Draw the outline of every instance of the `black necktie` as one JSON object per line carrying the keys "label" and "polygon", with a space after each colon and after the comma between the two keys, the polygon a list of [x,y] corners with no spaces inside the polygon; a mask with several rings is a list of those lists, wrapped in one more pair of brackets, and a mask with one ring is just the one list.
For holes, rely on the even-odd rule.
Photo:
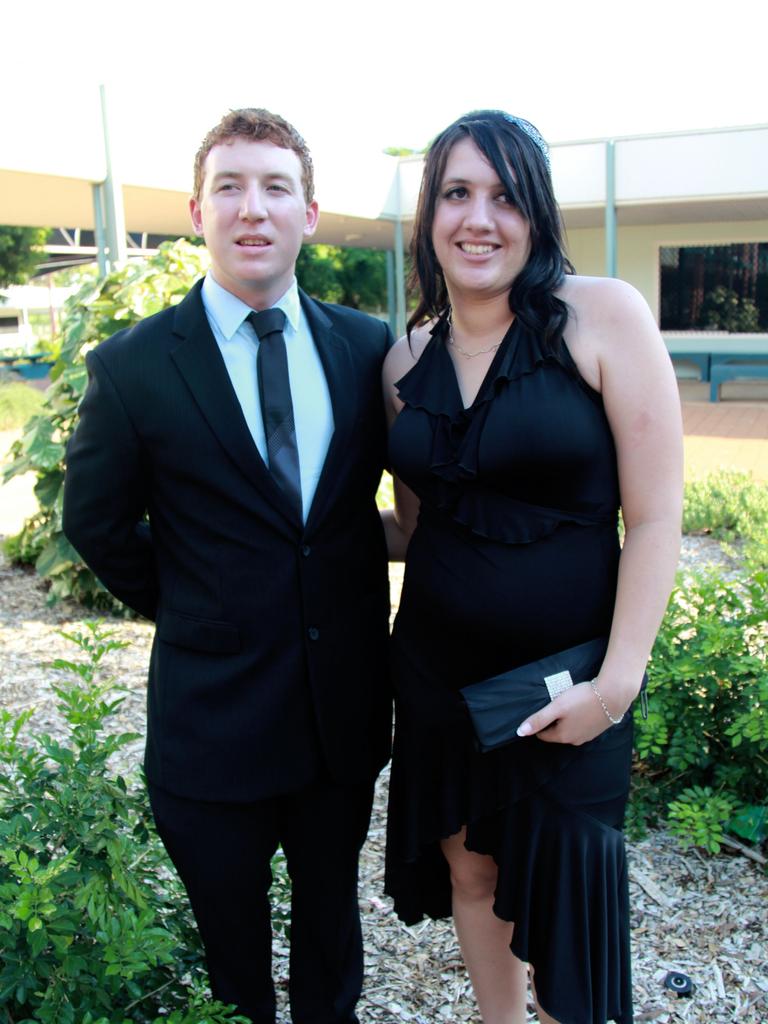
{"label": "black necktie", "polygon": [[248,317],[260,340],[257,357],[257,370],[259,394],[267,447],[267,461],[273,477],[289,498],[300,520],[303,520],[300,474],[294,416],[291,397],[285,341],[283,333],[286,318],[284,312],[276,307],[259,312],[251,312]]}

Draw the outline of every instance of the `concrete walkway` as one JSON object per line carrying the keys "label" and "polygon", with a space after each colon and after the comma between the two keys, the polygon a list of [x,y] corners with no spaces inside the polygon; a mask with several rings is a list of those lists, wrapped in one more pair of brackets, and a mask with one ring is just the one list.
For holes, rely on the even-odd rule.
{"label": "concrete walkway", "polygon": [[768,384],[740,385],[735,382],[719,403],[708,402],[709,385],[698,382],[680,381],[680,387],[683,413],[686,472],[686,479],[700,478],[719,469],[736,469],[749,472],[757,479],[768,483]]}

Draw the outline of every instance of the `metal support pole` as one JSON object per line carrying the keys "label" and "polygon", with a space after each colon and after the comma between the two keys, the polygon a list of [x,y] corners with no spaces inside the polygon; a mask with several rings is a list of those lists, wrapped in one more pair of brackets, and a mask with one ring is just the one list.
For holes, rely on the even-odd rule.
{"label": "metal support pole", "polygon": [[404,258],[404,241],[402,221],[399,216],[395,222],[395,247],[394,251],[395,267],[396,307],[396,323],[395,336],[400,338],[406,331],[406,304]]}
{"label": "metal support pole", "polygon": [[97,250],[97,257],[99,278],[103,279],[107,274],[107,247],[104,226],[103,201],[103,186],[99,183],[92,183],[92,193],[94,213],[94,239]]}
{"label": "metal support pole", "polygon": [[607,140],[606,145],[606,178],[605,201],[605,259],[606,277],[617,277],[617,227],[615,197],[615,140]]}
{"label": "metal support pole", "polygon": [[394,223],[394,248],[395,270],[396,308],[396,322],[395,337],[399,339],[406,331],[406,305],[404,255],[404,241],[402,217],[401,167],[399,162],[396,174],[396,215]]}
{"label": "metal support pole", "polygon": [[58,329],[56,311],[54,300],[52,275],[48,274],[46,278],[48,285],[49,311],[49,323],[51,334],[51,341],[55,341],[58,334]]}
{"label": "metal support pole", "polygon": [[109,254],[109,269],[113,270],[127,261],[126,235],[122,188],[115,175],[112,163],[109,135],[106,93],[105,85],[100,85],[103,131],[106,165],[106,177],[104,183],[104,206],[106,235]]}
{"label": "metal support pole", "polygon": [[387,307],[388,321],[393,334],[396,333],[397,327],[395,283],[395,258],[393,250],[386,250],[385,254],[386,260]]}

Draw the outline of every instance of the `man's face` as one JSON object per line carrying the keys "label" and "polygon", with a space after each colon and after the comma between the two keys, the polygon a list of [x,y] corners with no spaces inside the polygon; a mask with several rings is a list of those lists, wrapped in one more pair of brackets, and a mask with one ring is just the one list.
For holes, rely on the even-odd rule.
{"label": "man's face", "polygon": [[303,192],[300,157],[292,150],[281,148],[270,142],[236,138],[231,142],[214,146],[206,157],[200,198],[190,200],[190,211],[196,233],[203,236],[211,256],[213,277],[219,284],[254,308],[261,309],[272,305],[289,287],[293,279],[296,261],[303,240],[314,235],[318,218],[317,203],[307,204]]}

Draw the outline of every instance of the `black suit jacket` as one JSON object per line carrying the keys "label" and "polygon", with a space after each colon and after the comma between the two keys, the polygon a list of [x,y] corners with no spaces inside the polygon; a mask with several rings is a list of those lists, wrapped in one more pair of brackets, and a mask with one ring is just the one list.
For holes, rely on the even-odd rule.
{"label": "black suit jacket", "polygon": [[150,781],[178,795],[209,800],[248,801],[295,790],[323,776],[350,783],[372,778],[388,757],[391,708],[386,655],[389,605],[385,542],[374,498],[385,457],[385,424],[379,370],[392,337],[386,325],[362,313],[301,298],[328,381],[334,414],[334,433],[306,525],[297,520],[261,458],[251,436],[203,308],[198,283],[181,303],[111,337],[88,355],[89,384],[68,450],[63,531],[114,596],[157,623],[149,674],[146,770]]}

